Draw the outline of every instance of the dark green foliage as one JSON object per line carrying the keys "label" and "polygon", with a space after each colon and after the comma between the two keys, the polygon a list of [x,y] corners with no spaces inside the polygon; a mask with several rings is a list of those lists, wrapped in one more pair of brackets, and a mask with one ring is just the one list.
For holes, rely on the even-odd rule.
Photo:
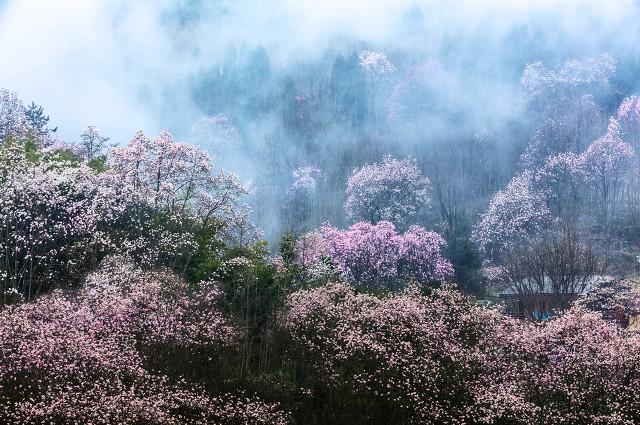
{"label": "dark green foliage", "polygon": [[479,296],[483,295],[485,288],[484,277],[482,271],[482,260],[476,248],[472,242],[464,238],[460,238],[453,243],[450,243],[447,248],[447,257],[451,262],[454,268],[454,280],[465,292]]}

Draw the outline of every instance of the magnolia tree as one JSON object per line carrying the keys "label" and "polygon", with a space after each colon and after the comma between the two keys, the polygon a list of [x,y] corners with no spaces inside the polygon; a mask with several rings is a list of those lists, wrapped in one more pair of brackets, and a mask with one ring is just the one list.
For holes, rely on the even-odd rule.
{"label": "magnolia tree", "polygon": [[87,286],[76,294],[52,293],[33,302],[5,308],[0,313],[0,415],[8,422],[19,423],[286,423],[286,416],[276,405],[266,404],[257,399],[231,395],[211,396],[195,384],[160,373],[156,355],[168,357],[179,346],[185,362],[184,353],[206,353],[205,362],[216,362],[220,350],[232,349],[238,334],[216,308],[220,292],[214,285],[204,283],[193,289],[172,274],[142,272],[119,258],[113,258],[88,278]]}
{"label": "magnolia tree", "polygon": [[380,52],[365,50],[359,54],[359,64],[365,71],[375,79],[385,79],[387,78],[396,71],[396,67],[391,63],[384,53]]}
{"label": "magnolia tree", "polygon": [[640,143],[640,96],[634,95],[626,98],[622,101],[618,109],[615,119],[619,126],[620,135],[623,141],[627,142],[634,147],[638,147]]}
{"label": "magnolia tree", "polygon": [[183,142],[175,142],[169,132],[165,130],[154,141],[148,138],[140,131],[126,146],[114,148],[110,151],[108,162],[113,174],[127,184],[131,185],[145,204],[154,210],[161,210],[178,232],[174,237],[179,238],[180,229],[184,229],[184,221],[188,219],[196,220],[204,226],[212,226],[220,230],[227,240],[246,243],[255,240],[257,233],[248,219],[249,211],[241,202],[241,197],[247,192],[235,175],[223,171],[215,172],[207,153],[199,148]]}
{"label": "magnolia tree", "polygon": [[444,258],[441,251],[445,244],[444,240],[438,233],[430,232],[419,226],[412,226],[403,234],[399,234],[391,222],[382,221],[376,224],[361,222],[355,224],[346,230],[340,230],[327,225],[307,234],[298,242],[297,249],[298,260],[305,269],[314,269],[326,259],[340,270],[348,281],[374,288],[393,288],[402,282],[415,281],[425,285],[431,282],[445,280],[452,275],[453,269],[449,261]]}
{"label": "magnolia tree", "polygon": [[0,89],[0,143],[9,136],[18,137],[16,138],[24,137],[27,133],[27,120],[26,109],[22,101],[18,98],[16,93],[12,93],[5,89]]}
{"label": "magnolia tree", "polygon": [[640,333],[619,329],[615,323],[605,321],[599,315],[578,306],[542,325],[508,318],[491,309],[482,308],[450,287],[435,290],[427,296],[411,290],[382,297],[360,294],[346,284],[336,284],[294,293],[289,297],[285,325],[292,337],[292,347],[302,360],[298,365],[301,386],[309,388],[312,396],[331,393],[328,418],[348,418],[350,414],[383,423],[553,423],[566,424],[589,423],[637,423],[640,419],[640,395],[628,389],[640,386]]}
{"label": "magnolia tree", "polygon": [[525,99],[532,113],[539,114],[541,121],[540,127],[535,132],[523,156],[524,163],[531,168],[539,167],[548,156],[568,152],[578,153],[584,149],[586,143],[592,140],[606,128],[606,117],[602,113],[603,96],[609,92],[610,80],[615,71],[615,62],[609,55],[603,55],[597,58],[588,59],[584,61],[571,60],[555,68],[546,68],[542,62],[530,64],[524,69],[521,81],[525,92]]}
{"label": "magnolia tree", "polygon": [[199,148],[183,142],[175,142],[169,131],[165,130],[152,140],[146,137],[143,132],[138,132],[128,144],[122,147],[113,148],[110,152],[109,163],[111,167],[145,196],[149,204],[173,212],[179,213],[191,210],[204,220],[213,220],[218,216],[222,217],[227,210],[236,206],[239,196],[243,194],[244,190],[235,177],[222,172],[215,174],[208,154]]}
{"label": "magnolia tree", "polygon": [[73,284],[95,262],[96,252],[108,247],[110,243],[108,236],[100,228],[100,224],[113,219],[118,213],[118,200],[109,198],[111,191],[102,191],[97,178],[88,167],[57,169],[45,163],[34,167],[21,167],[19,163],[14,163],[14,170],[5,179],[0,190],[0,248],[4,253],[0,266],[0,275],[3,301],[10,301],[13,294],[30,298],[36,296],[43,290],[59,283]]}
{"label": "magnolia tree", "polygon": [[520,244],[532,236],[541,235],[546,231],[553,221],[550,210],[547,206],[544,192],[537,190],[533,187],[531,177],[527,172],[513,178],[506,188],[495,195],[491,201],[487,211],[481,217],[480,221],[473,230],[473,238],[486,258],[497,260],[508,250],[510,246]]}
{"label": "magnolia tree", "polygon": [[575,222],[580,214],[581,201],[584,179],[584,162],[581,156],[571,152],[566,152],[548,156],[541,165],[529,171],[532,176],[531,183],[534,189],[545,194],[548,206],[552,214],[568,222]]}
{"label": "magnolia tree", "polygon": [[635,153],[632,146],[621,140],[619,126],[616,120],[611,120],[607,133],[601,138],[595,141],[581,154],[580,158],[584,172],[584,180],[595,189],[601,202],[601,209],[605,218],[605,224],[615,206],[623,186],[629,180],[631,167]]}
{"label": "magnolia tree", "polygon": [[419,210],[428,204],[429,179],[425,177],[414,159],[397,160],[390,156],[385,156],[381,162],[366,165],[353,171],[347,183],[345,209],[348,216],[355,221],[362,220],[374,223],[381,221],[390,221],[400,227],[404,227],[415,217]]}
{"label": "magnolia tree", "polygon": [[577,153],[584,149],[586,143],[592,140],[606,128],[606,118],[601,114],[601,109],[590,95],[585,95],[565,106],[570,111],[563,111],[564,116],[549,112],[550,116],[546,118],[533,135],[522,157],[524,164],[529,168],[533,169],[541,166],[547,157],[568,152]]}

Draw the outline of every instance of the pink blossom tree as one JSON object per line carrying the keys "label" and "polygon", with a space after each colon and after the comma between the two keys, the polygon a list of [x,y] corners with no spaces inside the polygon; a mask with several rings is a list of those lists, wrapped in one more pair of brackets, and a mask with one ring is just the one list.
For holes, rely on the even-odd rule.
{"label": "pink blossom tree", "polygon": [[155,207],[163,208],[171,211],[184,212],[189,208],[198,212],[203,220],[213,219],[217,213],[222,214],[236,202],[244,190],[233,176],[223,172],[215,174],[208,154],[201,149],[183,142],[176,142],[168,131],[164,130],[155,140],[148,139],[141,131],[137,133],[128,145],[112,149],[110,153],[109,165],[125,179],[130,182],[147,197],[148,202]]}
{"label": "pink blossom tree", "polygon": [[387,77],[396,71],[396,67],[392,64],[384,53],[370,50],[363,50],[359,55],[359,63],[362,68],[374,78],[379,79],[389,78]]}
{"label": "pink blossom tree", "polygon": [[584,172],[584,180],[595,189],[601,204],[601,211],[603,212],[605,225],[608,221],[610,214],[614,209],[624,183],[629,180],[631,167],[635,153],[632,146],[621,140],[619,126],[616,120],[611,120],[607,133],[602,137],[595,141],[581,154],[580,158]]}
{"label": "pink blossom tree", "polygon": [[599,57],[587,59],[583,61],[570,60],[554,68],[547,68],[541,61],[525,66],[521,80],[526,101],[531,113],[539,115],[541,122],[540,127],[535,132],[523,156],[524,163],[532,169],[540,166],[549,156],[567,152],[580,153],[585,147],[585,143],[596,138],[606,127],[606,117],[602,112],[601,104],[610,87],[610,80],[616,69],[615,59],[606,54]]}
{"label": "pink blossom tree", "polygon": [[398,234],[393,223],[382,221],[376,224],[361,222],[355,224],[346,230],[339,230],[327,225],[305,235],[298,243],[298,255],[303,267],[309,269],[314,267],[325,258],[329,259],[343,274],[348,281],[374,288],[393,288],[403,282],[414,281],[424,284],[447,279],[453,272],[452,266],[442,255],[441,251],[445,244],[444,239],[436,233],[430,232],[419,226],[412,226],[405,234]]}
{"label": "pink blossom tree", "polygon": [[4,253],[0,268],[0,285],[3,303],[11,299],[10,294],[20,294],[28,299],[38,295],[41,291],[58,283],[72,284],[95,262],[96,252],[109,246],[110,240],[99,228],[99,222],[113,218],[117,202],[112,204],[100,195],[96,186],[97,178],[88,167],[56,169],[45,163],[34,167],[22,167],[18,164],[6,178],[0,189],[0,248]]}
{"label": "pink blossom tree", "polygon": [[333,415],[356,412],[361,417],[388,423],[420,423],[436,421],[442,423],[469,420],[474,416],[474,390],[481,385],[483,359],[482,346],[488,339],[500,317],[497,313],[478,307],[450,287],[434,290],[430,296],[421,295],[415,288],[381,297],[358,293],[351,287],[344,284],[331,284],[315,289],[300,291],[289,296],[285,324],[293,340],[293,348],[299,351],[304,366],[310,369],[303,376],[318,376],[319,383],[308,383],[303,380],[300,385],[309,385],[312,391],[331,391],[344,405],[336,405],[332,411]]}
{"label": "pink blossom tree", "polygon": [[553,221],[544,192],[535,189],[532,185],[531,177],[527,172],[513,178],[509,184],[504,190],[500,191],[493,197],[487,210],[481,217],[480,221],[473,230],[473,238],[486,258],[498,260],[511,244],[521,243],[531,236],[543,234]]}
{"label": "pink blossom tree", "polygon": [[615,118],[619,126],[621,139],[635,148],[640,144],[640,96],[634,95],[625,98],[618,108],[617,114]]}
{"label": "pink blossom tree", "polygon": [[203,225],[217,227],[227,240],[244,242],[253,241],[258,237],[248,218],[249,214],[248,208],[241,202],[241,197],[246,194],[246,190],[240,183],[235,175],[221,170],[215,173],[208,154],[199,148],[183,142],[175,142],[169,132],[165,130],[154,140],[148,139],[142,132],[138,132],[128,145],[111,149],[109,155],[108,164],[111,168],[111,173],[133,187],[141,200],[152,209],[164,212],[177,229],[181,228],[186,219],[195,219]]}
{"label": "pink blossom tree", "polygon": [[429,182],[417,165],[416,161],[412,159],[397,160],[390,156],[385,156],[381,162],[366,165],[353,171],[347,183],[345,210],[348,216],[355,221],[363,220],[375,223],[382,221],[389,221],[401,227],[405,226],[418,212],[422,208],[428,205],[428,196]]}
{"label": "pink blossom tree", "polygon": [[27,133],[27,122],[26,109],[23,103],[18,97],[16,93],[13,93],[5,89],[0,89],[0,143],[9,136],[13,136],[19,138],[25,136]]}
{"label": "pink blossom tree", "polygon": [[570,152],[564,152],[547,157],[540,167],[531,170],[533,187],[541,192],[546,194],[548,207],[553,214],[569,222],[575,222],[580,214],[580,194],[582,193],[584,177],[584,164],[580,155]]}
{"label": "pink blossom tree", "polygon": [[76,294],[52,293],[33,302],[5,308],[0,313],[0,414],[5,420],[16,423],[69,422],[123,423],[286,423],[286,414],[275,405],[262,402],[258,399],[229,394],[220,396],[207,393],[200,386],[161,373],[160,357],[171,356],[172,350],[179,347],[195,354],[205,352],[202,371],[207,367],[205,362],[214,364],[221,349],[233,349],[236,332],[218,310],[216,303],[220,293],[214,286],[204,283],[193,293],[187,284],[171,274],[143,272],[120,259],[112,259],[88,279],[87,286]]}

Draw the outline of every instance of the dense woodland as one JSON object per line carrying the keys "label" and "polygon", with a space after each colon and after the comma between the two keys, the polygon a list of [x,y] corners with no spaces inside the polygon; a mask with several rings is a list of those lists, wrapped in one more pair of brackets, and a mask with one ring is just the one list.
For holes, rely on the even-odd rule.
{"label": "dense woodland", "polygon": [[[513,28],[492,61],[475,60],[474,48],[494,41],[479,31],[475,43],[451,37],[436,52],[418,42],[428,33],[429,14],[415,5],[402,14],[403,35],[392,44],[342,38],[319,55],[282,65],[267,47],[228,45],[214,67],[190,76],[188,95],[203,114],[191,127],[189,142],[177,140],[169,128],[153,135],[140,130],[128,140],[115,140],[92,124],[73,140],[62,140],[49,107],[22,98],[10,87],[0,90],[0,423],[453,424],[640,424],[640,332],[629,323],[640,314],[640,288],[636,274],[640,258],[640,52],[622,41],[579,49],[572,38],[552,42],[536,24]],[[499,295],[522,297],[542,294],[562,301],[547,316],[510,317]],[[167,17],[168,29],[181,35],[200,22],[199,2],[187,2]]]}

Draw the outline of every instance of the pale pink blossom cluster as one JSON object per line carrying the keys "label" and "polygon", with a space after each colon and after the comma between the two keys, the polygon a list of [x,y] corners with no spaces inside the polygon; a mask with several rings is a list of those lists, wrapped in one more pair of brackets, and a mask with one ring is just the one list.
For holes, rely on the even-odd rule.
{"label": "pale pink blossom cluster", "polygon": [[13,136],[18,138],[23,137],[27,134],[28,128],[27,124],[26,109],[22,101],[18,98],[17,94],[4,89],[0,89],[0,143],[9,136]]}
{"label": "pale pink blossom cluster", "polygon": [[169,131],[165,130],[152,140],[146,137],[143,132],[138,132],[128,144],[122,147],[113,148],[109,155],[109,164],[123,179],[145,195],[149,204],[175,212],[183,212],[189,209],[196,211],[202,220],[213,220],[219,215],[229,214],[228,210],[237,205],[237,198],[246,192],[234,175],[222,172],[215,174],[208,154],[198,147],[182,142],[175,142]]}
{"label": "pale pink blossom cluster", "polygon": [[292,175],[294,179],[294,183],[292,185],[292,190],[297,191],[304,191],[311,192],[315,190],[317,186],[318,180],[322,176],[322,172],[320,168],[314,165],[303,165],[293,170]]}
{"label": "pale pink blossom cluster", "polygon": [[304,268],[312,269],[327,259],[339,270],[348,281],[375,288],[393,288],[404,282],[415,281],[423,284],[445,280],[453,274],[452,264],[442,256],[442,250],[445,245],[444,239],[438,233],[430,232],[419,226],[412,226],[403,234],[399,234],[391,222],[382,221],[376,224],[359,222],[344,231],[325,225],[315,231],[307,233],[297,244],[298,259]]}
{"label": "pale pink blossom cluster", "polygon": [[566,100],[558,106],[552,104],[544,114],[545,118],[540,127],[535,132],[521,157],[524,164],[530,169],[534,169],[540,167],[548,157],[568,152],[577,153],[585,149],[585,144],[593,140],[604,131],[606,124],[606,119],[601,113],[601,108],[596,103],[592,95],[586,94],[572,100]]}
{"label": "pale pink blossom cluster", "polygon": [[110,151],[108,163],[111,168],[110,172],[123,183],[127,184],[134,188],[137,198],[143,200],[145,205],[165,212],[179,230],[177,238],[188,231],[181,226],[185,220],[196,220],[206,226],[213,225],[218,226],[227,240],[236,243],[248,243],[254,241],[259,235],[249,218],[251,211],[240,199],[246,194],[246,189],[241,185],[236,175],[222,170],[215,172],[209,156],[204,150],[184,142],[175,142],[169,131],[165,130],[152,140],[139,131],[126,146],[114,148]]}
{"label": "pale pink blossom cluster", "polygon": [[367,164],[353,171],[347,182],[345,210],[348,216],[355,221],[364,220],[375,223],[382,220],[392,222],[399,226],[406,225],[418,212],[422,208],[428,205],[429,178],[425,177],[414,159],[403,159],[399,160],[387,155],[379,163]]}
{"label": "pale pink blossom cluster", "polygon": [[545,193],[532,186],[532,179],[530,173],[524,173],[513,178],[506,188],[495,195],[491,201],[487,211],[481,216],[481,220],[473,230],[473,238],[487,259],[498,259],[511,244],[518,243],[534,235],[541,235],[549,227],[553,220],[551,212],[547,206]]}
{"label": "pale pink blossom cluster", "polygon": [[591,143],[587,149],[581,154],[580,159],[583,165],[584,179],[589,183],[596,187],[605,203],[608,201],[609,197],[615,196],[622,186],[628,179],[635,154],[633,147],[622,140],[620,136],[619,128],[615,120],[611,120],[607,133],[602,137]]}
{"label": "pale pink blossom cluster", "polygon": [[113,258],[89,278],[86,287],[76,294],[67,294],[57,291],[29,303],[7,307],[0,311],[0,417],[11,423],[245,423],[284,424],[288,417],[277,406],[238,394],[209,395],[197,386],[182,379],[174,379],[159,373],[154,365],[158,356],[175,346],[200,352],[208,349],[209,361],[215,364],[217,351],[231,346],[237,340],[237,333],[216,307],[220,292],[212,283],[204,283],[194,290],[178,278],[168,273],[143,272],[120,258]]}
{"label": "pale pink blossom cluster", "polygon": [[384,53],[368,50],[364,50],[359,55],[359,64],[366,72],[379,79],[385,78],[396,71],[396,67],[391,63]]}
{"label": "pale pink blossom cluster", "polygon": [[324,287],[302,291],[290,295],[285,323],[304,364],[320,376],[322,386],[316,385],[312,393],[325,391],[368,406],[385,406],[378,411],[361,411],[360,415],[385,415],[386,421],[400,423],[556,423],[560,424],[605,423],[631,424],[640,420],[640,395],[634,389],[640,385],[640,333],[618,329],[616,324],[603,320],[600,315],[578,306],[542,325],[510,319],[494,310],[481,307],[448,286],[425,295],[411,287],[405,292],[378,297],[357,293],[350,285],[332,284]]}
{"label": "pale pink blossom cluster", "polygon": [[121,203],[110,187],[100,184],[101,177],[85,166],[57,169],[46,163],[30,168],[19,162],[13,161],[8,164],[11,170],[5,177],[0,190],[0,248],[4,253],[0,268],[0,286],[3,292],[14,290],[30,298],[35,296],[41,291],[64,279],[71,280],[85,273],[96,253],[109,248],[112,241],[103,231],[102,227],[113,220],[120,213]]}
{"label": "pale pink blossom cluster", "polygon": [[583,90],[587,87],[591,90],[606,90],[609,86],[609,81],[616,69],[616,61],[608,53],[596,58],[591,58],[584,61],[570,60],[555,69],[547,69],[541,61],[529,65],[524,69],[521,81],[530,98],[554,95],[558,97],[567,96]]}
{"label": "pale pink blossom cluster", "polygon": [[622,139],[633,146],[637,146],[640,141],[640,96],[634,95],[624,99],[620,105],[617,112],[616,119],[619,125]]}

